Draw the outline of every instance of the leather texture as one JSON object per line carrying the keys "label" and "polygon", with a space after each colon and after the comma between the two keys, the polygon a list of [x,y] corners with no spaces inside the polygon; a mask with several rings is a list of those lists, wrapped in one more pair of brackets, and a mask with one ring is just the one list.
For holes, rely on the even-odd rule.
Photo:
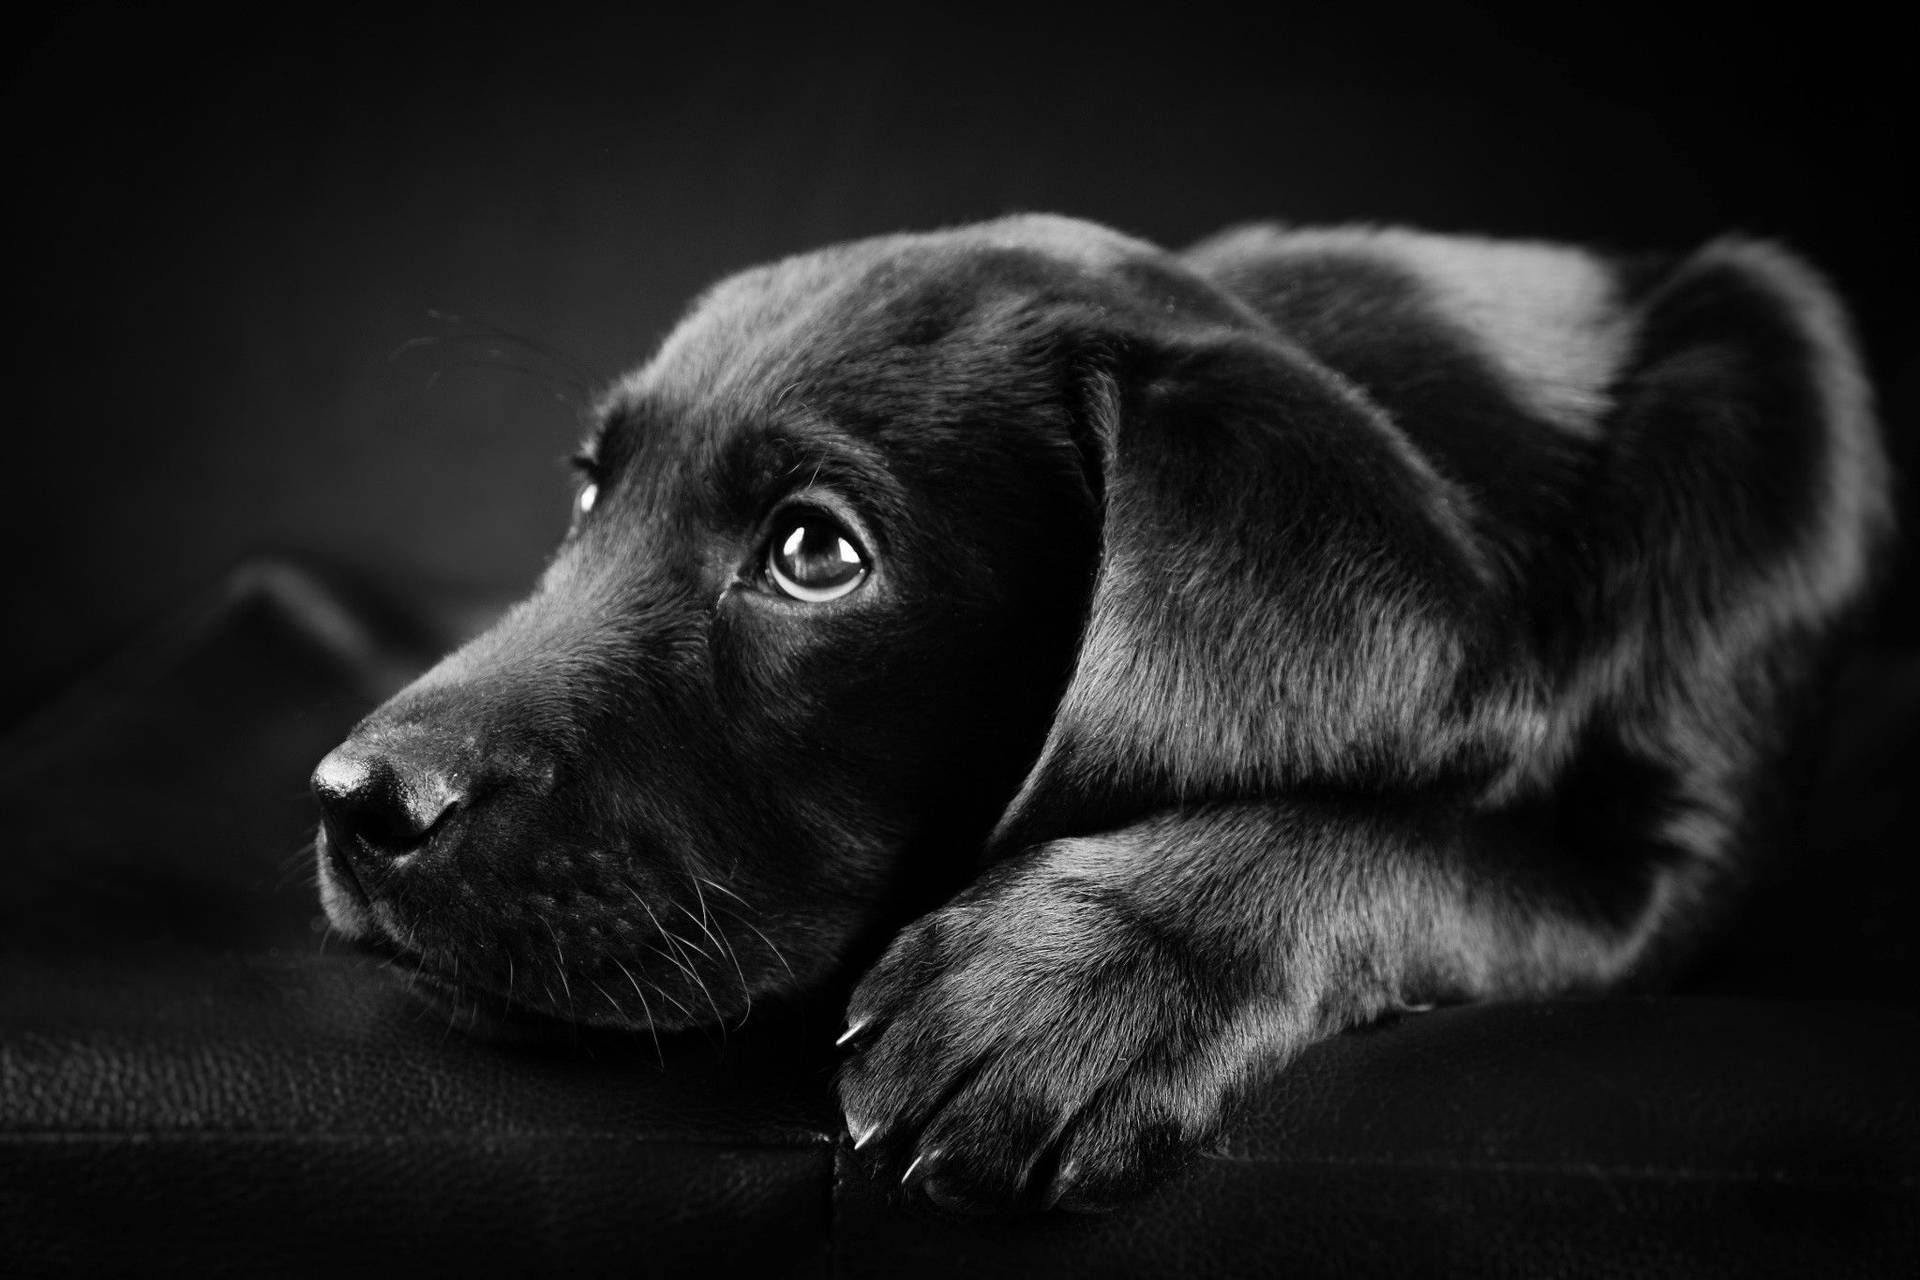
{"label": "leather texture", "polygon": [[1802,854],[1760,897],[1751,920],[1678,995],[1444,1010],[1319,1045],[1247,1104],[1222,1147],[1144,1203],[1110,1215],[971,1219],[911,1204],[848,1149],[830,1095],[834,1009],[803,1009],[744,1031],[652,1039],[506,1028],[470,1037],[409,991],[408,974],[325,939],[311,883],[306,772],[355,718],[462,628],[406,619],[289,565],[251,565],[129,656],[12,729],[0,752],[0,1275],[153,1274],[265,1275],[614,1273],[795,1276],[1099,1275],[1910,1275],[1920,1271],[1920,1116],[1912,1085],[1920,1027],[1910,996],[1912,898],[1891,869],[1920,809],[1907,793],[1920,753],[1920,660],[1896,654],[1856,670],[1837,733],[1810,767],[1813,818],[1792,837]]}

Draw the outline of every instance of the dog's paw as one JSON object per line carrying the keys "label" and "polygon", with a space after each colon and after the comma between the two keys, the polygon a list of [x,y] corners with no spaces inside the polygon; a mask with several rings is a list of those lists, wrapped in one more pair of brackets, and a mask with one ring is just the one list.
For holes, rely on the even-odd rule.
{"label": "dog's paw", "polygon": [[957,901],[909,926],[855,992],[847,1016],[854,1055],[841,1074],[840,1095],[854,1143],[938,1203],[953,1209],[1062,1208],[1096,1210],[1132,1197],[1162,1180],[1215,1134],[1229,1089],[1244,1074],[1248,1053],[1246,989],[1246,967],[1229,954],[1213,953],[1149,917],[1128,894],[1053,867],[1043,850],[992,872]]}

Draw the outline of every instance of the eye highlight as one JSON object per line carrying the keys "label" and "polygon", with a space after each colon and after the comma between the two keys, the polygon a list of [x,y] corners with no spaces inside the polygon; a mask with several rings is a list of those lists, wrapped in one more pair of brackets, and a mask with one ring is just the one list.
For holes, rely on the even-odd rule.
{"label": "eye highlight", "polygon": [[817,511],[789,513],[775,522],[767,559],[767,577],[778,592],[801,602],[819,603],[841,598],[859,587],[869,572],[867,560],[839,522]]}

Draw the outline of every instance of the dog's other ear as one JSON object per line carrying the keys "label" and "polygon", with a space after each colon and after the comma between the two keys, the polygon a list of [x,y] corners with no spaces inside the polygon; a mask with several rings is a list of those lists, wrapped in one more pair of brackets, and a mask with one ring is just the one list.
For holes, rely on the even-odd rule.
{"label": "dog's other ear", "polygon": [[1109,829],[1148,811],[1270,793],[1279,786],[1422,785],[1487,778],[1510,756],[1524,693],[1499,687],[1505,639],[1485,628],[1496,583],[1465,527],[1462,500],[1359,389],[1267,330],[1216,324],[1098,336],[1090,345],[1105,352],[1088,396],[1104,496],[1102,556],[1077,660],[1040,755],[991,840],[988,857],[1009,856],[1048,839]]}

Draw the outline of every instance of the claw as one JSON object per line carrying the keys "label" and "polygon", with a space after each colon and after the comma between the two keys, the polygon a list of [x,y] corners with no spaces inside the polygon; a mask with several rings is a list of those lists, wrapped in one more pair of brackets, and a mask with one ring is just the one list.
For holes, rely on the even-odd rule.
{"label": "claw", "polygon": [[881,1127],[880,1121],[876,1121],[861,1129],[857,1129],[853,1124],[849,1123],[849,1133],[852,1140],[852,1147],[857,1150],[861,1148],[877,1134]]}
{"label": "claw", "polygon": [[866,1029],[870,1022],[868,1018],[849,1025],[835,1042],[836,1047],[844,1046]]}
{"label": "claw", "polygon": [[900,1181],[903,1186],[907,1185],[915,1172],[932,1153],[923,1151],[916,1155],[903,1174]]}

